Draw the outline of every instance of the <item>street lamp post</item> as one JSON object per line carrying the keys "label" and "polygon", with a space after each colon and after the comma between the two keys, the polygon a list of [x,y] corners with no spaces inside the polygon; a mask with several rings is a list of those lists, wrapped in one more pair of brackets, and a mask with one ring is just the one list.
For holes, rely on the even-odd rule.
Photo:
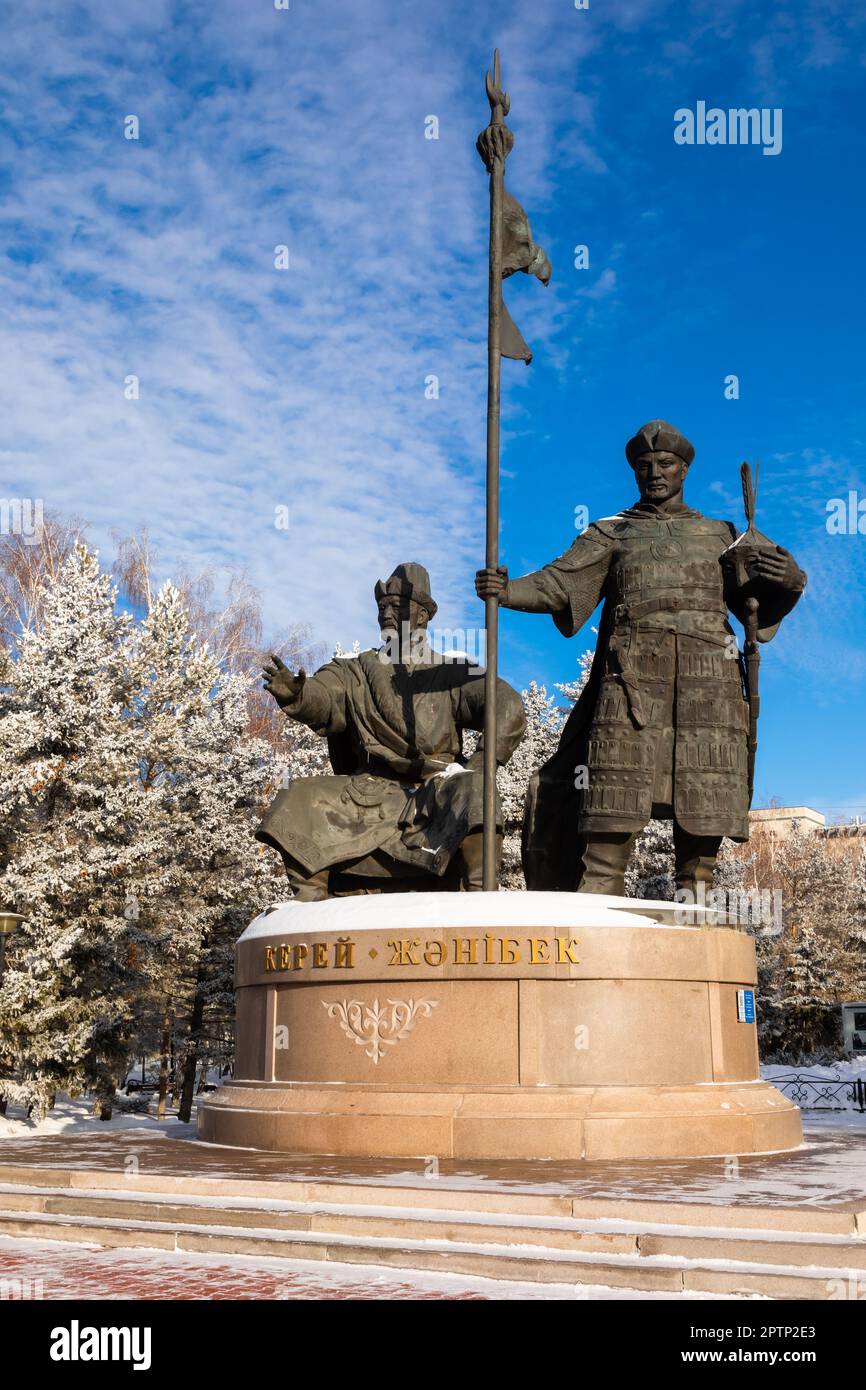
{"label": "street lamp post", "polygon": [[24,919],[23,915],[9,912],[0,912],[0,983],[2,980],[4,971],[6,943],[7,937],[11,936]]}

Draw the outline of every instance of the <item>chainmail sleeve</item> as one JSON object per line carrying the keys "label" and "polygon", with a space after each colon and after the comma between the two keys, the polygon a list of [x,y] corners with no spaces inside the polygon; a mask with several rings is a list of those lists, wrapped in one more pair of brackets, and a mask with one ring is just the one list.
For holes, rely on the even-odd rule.
{"label": "chainmail sleeve", "polygon": [[615,542],[596,525],[591,525],[564,554],[537,572],[509,581],[500,602],[505,607],[519,611],[549,613],[560,631],[567,636],[572,636],[583,626],[601,600],[615,549]]}

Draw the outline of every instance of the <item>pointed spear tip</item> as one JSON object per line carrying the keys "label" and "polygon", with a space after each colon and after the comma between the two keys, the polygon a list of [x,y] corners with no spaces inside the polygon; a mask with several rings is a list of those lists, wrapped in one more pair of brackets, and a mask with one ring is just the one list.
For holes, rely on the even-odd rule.
{"label": "pointed spear tip", "polygon": [[492,78],[489,69],[486,74],[486,89],[491,108],[502,106],[501,116],[507,116],[510,109],[510,101],[506,93],[502,92],[502,85],[500,59],[500,52],[497,47],[494,51],[493,73]]}

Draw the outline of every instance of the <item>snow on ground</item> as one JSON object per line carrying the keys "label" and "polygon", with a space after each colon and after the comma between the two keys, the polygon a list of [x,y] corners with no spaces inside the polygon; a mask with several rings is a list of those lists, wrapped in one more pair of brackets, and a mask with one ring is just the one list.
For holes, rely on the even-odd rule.
{"label": "snow on ground", "polygon": [[[109,1122],[94,1117],[94,1102],[92,1097],[72,1099],[64,1093],[58,1093],[55,1106],[43,1120],[28,1119],[23,1107],[10,1104],[6,1116],[0,1118],[0,1138],[33,1137],[40,1135],[98,1133],[103,1135],[123,1130],[144,1130],[150,1137],[165,1136],[175,1138],[192,1137],[195,1133],[195,1118],[188,1124],[179,1122],[175,1115],[168,1115],[160,1121],[148,1113],[123,1113],[116,1108]],[[151,1108],[157,1108],[154,1100]]]}
{"label": "snow on ground", "polygon": [[[290,1300],[437,1300],[670,1301],[672,1293],[627,1290],[600,1285],[529,1283],[364,1265],[237,1256],[158,1252],[148,1249],[107,1249],[90,1245],[0,1238],[0,1299],[22,1297],[21,1281],[28,1297],[49,1300],[79,1299]],[[674,1296],[685,1301],[727,1301],[735,1296],[690,1292]]]}
{"label": "snow on ground", "polygon": [[852,1059],[839,1059],[827,1064],[804,1066],[769,1064],[761,1065],[761,1074],[764,1080],[778,1085],[781,1090],[802,1109],[807,1125],[814,1130],[824,1127],[860,1130],[866,1137],[866,1113],[855,1108],[853,1096],[846,1084],[859,1079],[866,1081],[866,1057],[859,1056]]}
{"label": "snow on ground", "polygon": [[801,1106],[804,1117],[804,1128],[816,1136],[827,1131],[842,1130],[859,1132],[866,1142],[866,1113],[848,1109],[843,1111],[810,1109]]}

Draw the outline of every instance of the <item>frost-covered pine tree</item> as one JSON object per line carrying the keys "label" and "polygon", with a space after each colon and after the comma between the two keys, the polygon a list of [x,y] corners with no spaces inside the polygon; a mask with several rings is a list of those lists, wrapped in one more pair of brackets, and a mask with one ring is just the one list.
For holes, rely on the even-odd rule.
{"label": "frost-covered pine tree", "polygon": [[280,893],[280,876],[270,856],[252,840],[255,824],[275,784],[273,749],[249,732],[250,675],[225,668],[191,632],[185,602],[175,586],[165,585],[138,626],[116,607],[117,590],[92,553],[80,547],[48,581],[38,624],[19,634],[17,660],[6,659],[0,692],[0,829],[3,904],[27,917],[11,946],[0,1001],[0,1096],[45,1111],[55,1091],[93,1089],[106,1112],[131,1056],[179,1042],[187,1111],[197,1062],[207,1060],[208,1030],[219,1031],[231,1014],[231,960],[233,943],[251,917]]}
{"label": "frost-covered pine tree", "polygon": [[671,821],[653,819],[648,822],[636,839],[626,872],[625,883],[627,896],[643,899],[669,901],[673,899],[675,890],[674,875],[673,826]]}
{"label": "frost-covered pine tree", "polygon": [[[589,679],[594,657],[593,651],[586,649],[578,658],[579,673],[577,679],[571,682],[557,683],[555,687],[565,698],[568,702],[567,710],[575,703],[583,691]],[[597,633],[597,628],[592,630]]]}
{"label": "frost-covered pine tree", "polygon": [[800,1062],[816,1055],[838,1055],[841,1001],[862,999],[866,990],[866,895],[860,866],[832,849],[822,835],[796,830],[785,838],[757,835],[749,849],[762,866],[760,887],[779,891],[782,903],[782,931],[777,935],[758,935],[757,944],[761,1001],[759,1028],[762,1051],[778,1061]]}
{"label": "frost-covered pine tree", "polygon": [[41,604],[41,622],[21,633],[15,661],[6,657],[0,690],[0,830],[3,906],[23,913],[26,920],[11,941],[0,999],[0,1095],[45,1112],[58,1088],[77,1093],[87,1087],[109,1095],[124,1063],[134,1022],[130,1001],[123,886],[141,854],[141,791],[135,772],[134,730],[120,715],[126,694],[122,650],[130,619],[115,609],[116,591],[92,552],[78,545],[49,584]]}
{"label": "frost-covered pine tree", "polygon": [[[243,672],[228,670],[190,630],[189,614],[179,589],[167,582],[126,644],[129,679],[128,716],[134,727],[144,813],[150,833],[149,854],[141,857],[129,889],[136,907],[134,931],[148,985],[143,1021],[152,1038],[178,1038],[181,1055],[175,1086],[181,1093],[181,1118],[189,1118],[197,1065],[209,1060],[208,1040],[223,1016],[231,1016],[232,946],[249,920],[279,894],[277,868],[252,834],[274,784],[274,754],[268,742],[248,734],[248,700],[252,678]],[[164,1067],[159,1105],[164,1108],[166,1079]]]}
{"label": "frost-covered pine tree", "polygon": [[562,702],[557,702],[556,696],[548,693],[545,686],[532,681],[527,689],[521,692],[527,723],[525,735],[510,760],[498,773],[498,782],[505,821],[512,824],[521,820],[527,786],[531,774],[555,752],[565,718]]}

